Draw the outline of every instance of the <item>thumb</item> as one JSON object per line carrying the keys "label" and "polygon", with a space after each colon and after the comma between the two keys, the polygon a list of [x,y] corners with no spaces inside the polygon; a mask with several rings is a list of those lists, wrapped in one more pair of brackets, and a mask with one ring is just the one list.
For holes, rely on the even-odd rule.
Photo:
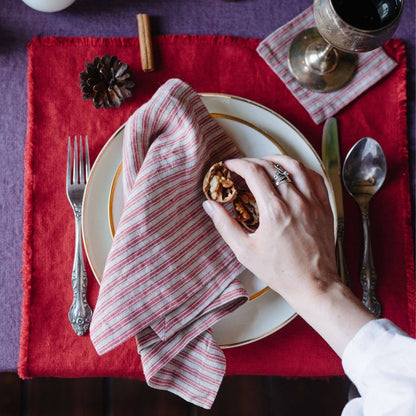
{"label": "thumb", "polygon": [[202,204],[205,211],[211,218],[216,228],[219,233],[235,254],[243,247],[248,237],[246,232],[241,227],[235,219],[231,217],[222,205],[214,201],[206,200]]}

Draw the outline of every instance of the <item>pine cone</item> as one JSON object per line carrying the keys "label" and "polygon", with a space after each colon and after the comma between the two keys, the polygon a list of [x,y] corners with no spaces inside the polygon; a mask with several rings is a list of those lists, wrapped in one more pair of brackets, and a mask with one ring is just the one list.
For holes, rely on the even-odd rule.
{"label": "pine cone", "polygon": [[117,108],[124,103],[125,99],[132,96],[132,90],[134,83],[131,78],[132,72],[127,64],[120,62],[117,56],[111,56],[107,54],[101,58],[95,57],[93,63],[89,62],[85,64],[86,68],[86,72],[80,72],[81,81],[79,85],[83,93],[83,99],[92,99],[95,107],[99,108],[103,107],[107,109],[111,107]]}

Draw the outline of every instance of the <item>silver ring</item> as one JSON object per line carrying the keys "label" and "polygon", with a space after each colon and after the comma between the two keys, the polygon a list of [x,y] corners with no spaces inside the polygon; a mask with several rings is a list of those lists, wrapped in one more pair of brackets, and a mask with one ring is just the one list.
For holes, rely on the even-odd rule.
{"label": "silver ring", "polygon": [[290,183],[292,182],[290,178],[289,177],[289,173],[285,170],[278,164],[277,163],[273,165],[275,166],[276,171],[273,177],[275,182],[275,185],[278,186],[285,183]]}

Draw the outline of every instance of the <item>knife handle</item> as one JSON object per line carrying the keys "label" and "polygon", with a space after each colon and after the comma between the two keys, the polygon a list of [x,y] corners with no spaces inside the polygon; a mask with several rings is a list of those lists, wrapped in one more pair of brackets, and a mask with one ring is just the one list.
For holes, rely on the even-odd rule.
{"label": "knife handle", "polygon": [[338,267],[338,271],[342,282],[348,287],[350,287],[350,281],[348,269],[347,267],[345,254],[344,249],[344,218],[338,218],[337,236],[336,253]]}

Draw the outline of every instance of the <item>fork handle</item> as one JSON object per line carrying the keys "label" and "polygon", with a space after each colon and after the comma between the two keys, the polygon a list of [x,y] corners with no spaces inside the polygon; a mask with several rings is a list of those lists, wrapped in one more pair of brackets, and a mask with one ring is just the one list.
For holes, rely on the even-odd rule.
{"label": "fork handle", "polygon": [[92,316],[92,311],[87,302],[86,296],[87,288],[87,277],[83,255],[81,239],[81,210],[77,208],[74,208],[75,220],[75,252],[72,275],[73,301],[68,313],[69,320],[76,334],[80,336],[85,334],[87,332]]}

